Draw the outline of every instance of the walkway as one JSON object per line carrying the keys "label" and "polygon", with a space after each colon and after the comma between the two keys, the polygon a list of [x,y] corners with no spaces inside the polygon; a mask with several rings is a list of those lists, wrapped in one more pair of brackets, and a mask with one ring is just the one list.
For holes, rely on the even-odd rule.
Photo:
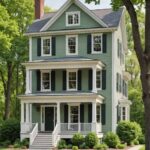
{"label": "walkway", "polygon": [[130,150],[138,150],[143,146],[141,145],[137,145],[139,146],[134,146],[134,147],[127,149]]}

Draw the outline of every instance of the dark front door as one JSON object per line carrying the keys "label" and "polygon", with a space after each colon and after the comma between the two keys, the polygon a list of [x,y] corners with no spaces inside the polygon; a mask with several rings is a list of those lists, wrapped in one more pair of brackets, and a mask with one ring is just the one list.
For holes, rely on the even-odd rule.
{"label": "dark front door", "polygon": [[54,127],[54,107],[45,107],[45,131],[53,131]]}

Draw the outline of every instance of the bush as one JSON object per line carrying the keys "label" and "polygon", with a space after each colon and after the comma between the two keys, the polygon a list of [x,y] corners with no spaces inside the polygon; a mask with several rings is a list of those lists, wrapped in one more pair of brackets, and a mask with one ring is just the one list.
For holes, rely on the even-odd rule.
{"label": "bush", "polygon": [[64,140],[60,140],[57,146],[59,150],[60,149],[64,149],[67,148],[66,141]]}
{"label": "bush", "polygon": [[73,145],[72,150],[78,150],[78,146],[74,146]]}
{"label": "bush", "polygon": [[67,149],[72,149],[72,145],[70,143],[68,146],[67,144]]}
{"label": "bush", "polygon": [[143,134],[141,134],[138,139],[140,145],[141,144],[145,144],[145,138]]}
{"label": "bush", "polygon": [[88,149],[85,143],[83,143],[78,147],[81,149]]}
{"label": "bush", "polygon": [[109,147],[105,144],[96,144],[98,145],[94,146],[94,149],[99,150],[107,150],[108,148]]}
{"label": "bush", "polygon": [[1,145],[4,147],[8,147],[11,143],[11,141],[7,140],[2,142],[1,141]]}
{"label": "bush", "polygon": [[1,125],[0,132],[0,141],[3,141],[1,142],[9,140],[11,143],[15,143],[13,142],[18,138],[20,138],[20,122],[18,120],[10,119],[9,120],[3,121]]}
{"label": "bush", "polygon": [[81,133],[78,133],[74,134],[74,135],[72,139],[72,143],[74,146],[78,146],[82,144],[84,142],[84,138],[82,134]]}
{"label": "bush", "polygon": [[89,148],[93,148],[94,146],[98,144],[98,138],[96,134],[96,133],[91,132],[90,134],[89,132],[85,138],[85,143]]}
{"label": "bush", "polygon": [[134,140],[133,141],[134,146],[135,145],[139,145],[139,141],[136,139]]}
{"label": "bush", "polygon": [[104,142],[111,148],[116,148],[117,145],[120,144],[120,140],[118,136],[117,134],[116,136],[116,134],[112,132],[108,132],[104,138]]}
{"label": "bush", "polygon": [[21,143],[22,146],[24,146],[28,148],[29,146],[29,139],[25,138],[27,139],[24,139]]}
{"label": "bush", "polygon": [[123,144],[119,143],[120,144],[117,144],[116,148],[119,149],[125,149],[126,145],[127,144]]}
{"label": "bush", "polygon": [[117,127],[117,133],[121,141],[128,144],[129,146],[135,139],[139,139],[137,138],[141,135],[142,131],[140,125],[135,122],[126,121],[123,121],[119,122],[119,123]]}

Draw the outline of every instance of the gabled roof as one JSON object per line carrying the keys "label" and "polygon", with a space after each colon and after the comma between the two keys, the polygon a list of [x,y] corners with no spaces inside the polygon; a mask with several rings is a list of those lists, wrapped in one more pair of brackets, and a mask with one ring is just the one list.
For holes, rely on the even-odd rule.
{"label": "gabled roof", "polygon": [[[125,9],[121,8],[117,11],[113,11],[110,7],[110,9],[103,9],[89,10],[88,8],[88,12],[89,11],[100,20],[105,24],[106,24],[107,27],[105,28],[109,28],[118,27],[123,13],[123,10]],[[51,23],[52,23],[56,16],[60,10],[58,11],[44,14],[44,16],[40,19],[34,21],[32,25],[30,25],[27,31],[27,33],[29,33],[42,32],[42,28],[43,30],[46,26],[51,25],[49,24],[51,20]]]}

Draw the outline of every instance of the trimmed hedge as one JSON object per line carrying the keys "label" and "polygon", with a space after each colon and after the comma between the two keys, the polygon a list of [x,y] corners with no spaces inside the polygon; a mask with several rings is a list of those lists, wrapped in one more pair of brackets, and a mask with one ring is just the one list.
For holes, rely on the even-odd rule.
{"label": "trimmed hedge", "polygon": [[78,147],[83,144],[84,140],[84,138],[82,134],[80,133],[76,133],[75,135],[74,133],[72,140],[71,140],[73,145],[75,146],[79,146]]}

